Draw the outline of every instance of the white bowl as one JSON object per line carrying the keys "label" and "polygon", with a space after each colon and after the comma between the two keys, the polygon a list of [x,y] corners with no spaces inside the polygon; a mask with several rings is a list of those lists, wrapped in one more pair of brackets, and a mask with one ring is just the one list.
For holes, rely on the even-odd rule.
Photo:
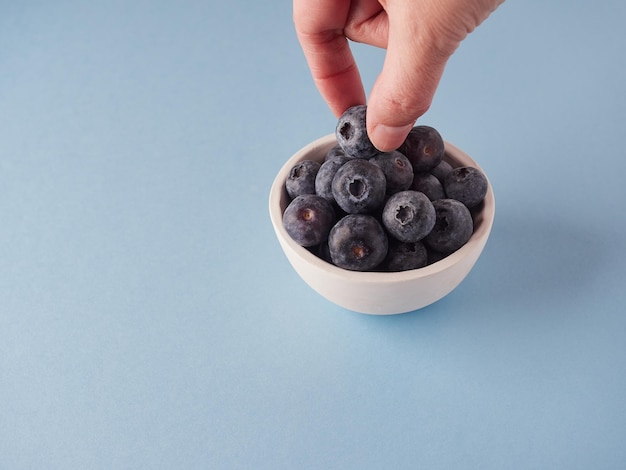
{"label": "white bowl", "polygon": [[[419,309],[438,301],[456,288],[468,274],[481,254],[491,231],[495,212],[495,201],[490,182],[482,208],[475,218],[474,233],[468,242],[458,250],[439,261],[422,268],[400,272],[356,272],[343,269],[326,262],[292,240],[284,228],[282,221],[282,215],[290,200],[285,188],[285,182],[292,167],[298,162],[308,159],[323,161],[325,154],[337,142],[333,133],[314,141],[297,152],[283,165],[278,173],[270,190],[269,201],[270,218],[280,245],[293,268],[307,284],[325,298],[344,308],[361,313],[382,315],[403,313]],[[477,163],[460,149],[445,141],[445,159],[454,166],[474,166],[484,172]]]}

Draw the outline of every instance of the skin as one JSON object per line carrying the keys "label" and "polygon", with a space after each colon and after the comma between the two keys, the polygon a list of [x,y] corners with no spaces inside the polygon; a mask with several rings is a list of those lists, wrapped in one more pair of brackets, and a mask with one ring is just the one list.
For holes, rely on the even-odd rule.
{"label": "skin", "polygon": [[372,142],[379,150],[390,151],[398,148],[418,118],[429,109],[447,61],[463,40],[505,0],[293,0],[293,15],[296,31],[315,83],[334,115],[338,117],[350,106],[366,103],[365,92],[357,65],[351,52],[348,40],[387,49],[382,70],[371,91],[367,111],[367,131]]}

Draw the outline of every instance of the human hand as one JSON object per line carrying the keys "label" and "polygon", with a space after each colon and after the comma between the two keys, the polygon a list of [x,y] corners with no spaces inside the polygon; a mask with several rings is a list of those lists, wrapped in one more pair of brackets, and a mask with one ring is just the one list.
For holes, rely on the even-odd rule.
{"label": "human hand", "polygon": [[366,102],[365,93],[358,69],[347,39],[387,49],[383,68],[371,91],[367,111],[367,125],[369,138],[380,151],[388,151],[398,148],[418,118],[428,110],[448,60],[465,37],[490,15],[505,0],[293,0],[293,16],[297,34],[317,87],[337,118],[349,107]]}

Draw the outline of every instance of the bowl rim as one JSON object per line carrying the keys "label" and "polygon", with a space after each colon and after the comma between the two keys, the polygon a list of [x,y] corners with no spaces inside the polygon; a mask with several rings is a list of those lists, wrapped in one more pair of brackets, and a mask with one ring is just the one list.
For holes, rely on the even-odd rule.
{"label": "bowl rim", "polygon": [[482,249],[491,230],[495,214],[495,200],[492,186],[484,170],[468,155],[455,145],[444,140],[446,159],[458,162],[461,158],[484,173],[487,179],[488,188],[480,215],[480,221],[475,225],[473,235],[462,247],[438,261],[424,267],[400,272],[352,271],[331,264],[295,242],[288,234],[283,226],[282,219],[281,199],[287,195],[284,184],[289,173],[294,164],[304,159],[312,153],[327,150],[337,142],[334,132],[319,138],[306,145],[292,155],[282,166],[275,177],[270,190],[269,199],[269,211],[272,224],[281,243],[285,244],[304,261],[308,263],[315,269],[332,278],[347,280],[364,284],[388,284],[411,281],[431,276],[446,270],[462,261],[477,249]]}

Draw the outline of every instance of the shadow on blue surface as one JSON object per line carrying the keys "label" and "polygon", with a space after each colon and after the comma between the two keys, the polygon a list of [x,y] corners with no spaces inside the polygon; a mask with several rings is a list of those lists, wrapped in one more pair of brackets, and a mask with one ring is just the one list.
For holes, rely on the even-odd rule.
{"label": "shadow on blue surface", "polygon": [[574,226],[571,221],[548,214],[533,215],[519,213],[502,215],[496,219],[491,237],[476,269],[480,271],[467,279],[468,287],[483,290],[485,302],[494,307],[505,308],[531,307],[540,304],[567,305],[587,289],[593,288],[594,282],[603,266],[610,258],[611,236],[599,228],[586,226],[582,223]]}

